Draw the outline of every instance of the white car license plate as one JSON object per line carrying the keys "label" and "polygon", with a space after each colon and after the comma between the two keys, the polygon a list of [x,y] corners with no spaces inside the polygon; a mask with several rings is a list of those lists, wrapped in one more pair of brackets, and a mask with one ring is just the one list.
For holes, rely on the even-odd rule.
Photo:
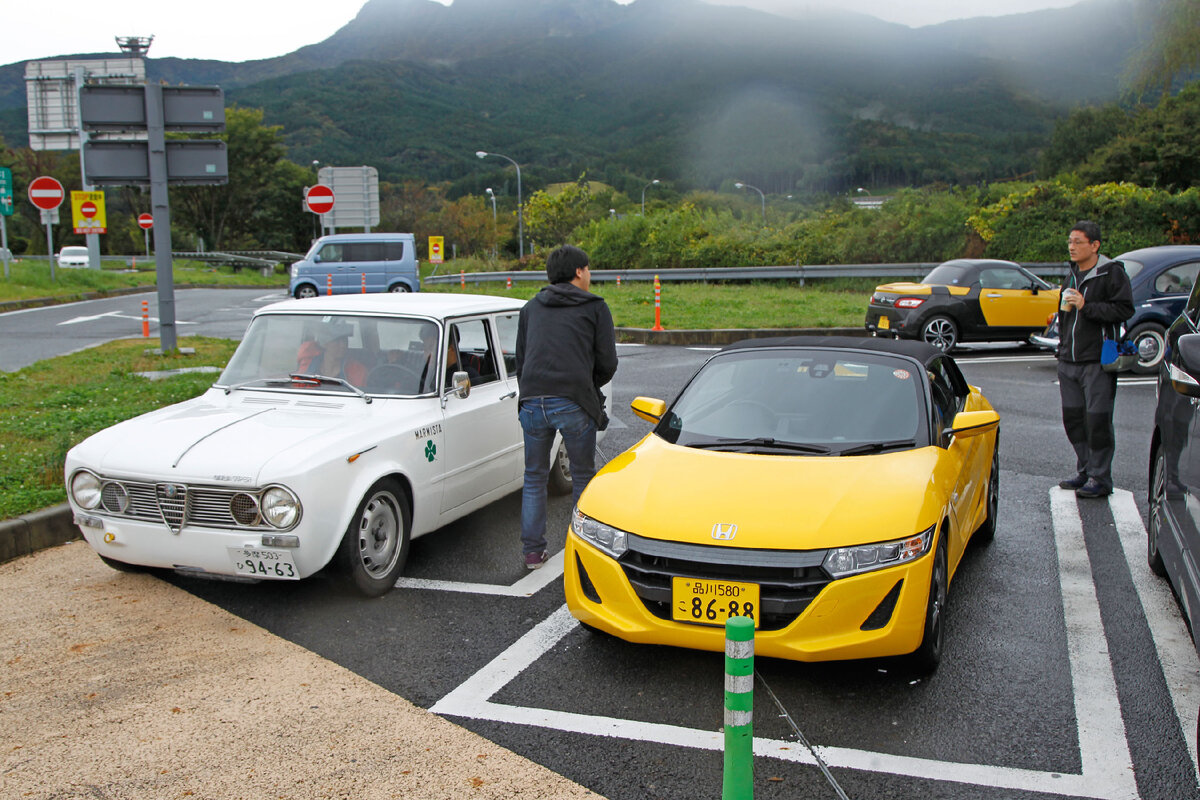
{"label": "white car license plate", "polygon": [[266,579],[299,580],[299,574],[290,551],[250,547],[229,547],[228,551],[234,568],[239,575]]}

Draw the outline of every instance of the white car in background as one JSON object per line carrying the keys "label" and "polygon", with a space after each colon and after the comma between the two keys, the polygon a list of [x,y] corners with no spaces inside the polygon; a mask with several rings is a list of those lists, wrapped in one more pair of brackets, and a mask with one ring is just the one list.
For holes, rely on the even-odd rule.
{"label": "white car in background", "polygon": [[61,249],[57,257],[58,265],[63,268],[89,268],[89,255],[87,247],[79,246],[66,246]]}
{"label": "white car in background", "polygon": [[[304,579],[333,562],[369,597],[387,593],[403,570],[412,537],[429,533],[522,487],[524,462],[514,369],[518,314],[524,301],[496,297],[416,293],[329,296],[276,303],[256,312],[244,338],[216,383],[199,397],[118,424],[93,435],[69,451],[64,468],[69,500],[85,539],[112,568],[170,568],[187,573],[283,580]],[[570,491],[569,468],[561,456],[552,476],[552,491]],[[340,370],[322,362],[345,353]]]}

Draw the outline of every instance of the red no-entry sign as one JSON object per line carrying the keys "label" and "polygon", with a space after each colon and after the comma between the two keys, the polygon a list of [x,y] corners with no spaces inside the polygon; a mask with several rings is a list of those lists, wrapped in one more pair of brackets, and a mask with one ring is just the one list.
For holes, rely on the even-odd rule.
{"label": "red no-entry sign", "polygon": [[153,216],[148,213],[144,213],[138,216],[137,221],[138,224],[141,229],[146,230],[153,228],[154,222]]}
{"label": "red no-entry sign", "polygon": [[96,216],[98,209],[95,203],[91,201],[84,201],[80,206],[80,212],[82,216],[88,219],[92,219]]}
{"label": "red no-entry sign", "polygon": [[39,176],[30,183],[28,189],[28,195],[31,203],[41,210],[49,211],[55,209],[62,204],[65,194],[62,184],[51,176]]}
{"label": "red no-entry sign", "polygon": [[306,202],[309,209],[312,213],[321,214],[329,212],[334,207],[334,193],[330,187],[323,185],[317,185],[309,188],[306,194]]}

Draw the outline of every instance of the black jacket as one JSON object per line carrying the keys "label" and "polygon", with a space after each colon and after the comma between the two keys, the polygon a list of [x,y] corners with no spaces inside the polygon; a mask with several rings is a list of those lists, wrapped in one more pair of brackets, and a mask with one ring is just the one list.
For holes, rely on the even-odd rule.
{"label": "black jacket", "polygon": [[604,418],[601,388],[611,380],[616,371],[618,362],[615,344],[615,332],[610,310],[602,298],[568,283],[546,285],[520,312],[516,348],[516,369],[521,399],[540,397],[560,397],[572,400],[601,426]]}
{"label": "black jacket", "polygon": [[1130,281],[1122,263],[1101,255],[1096,265],[1083,273],[1072,261],[1070,273],[1063,284],[1063,288],[1076,288],[1084,295],[1084,308],[1058,312],[1060,340],[1057,356],[1059,360],[1077,363],[1100,361],[1102,341],[1106,338],[1119,339],[1120,324],[1131,317],[1134,311]]}

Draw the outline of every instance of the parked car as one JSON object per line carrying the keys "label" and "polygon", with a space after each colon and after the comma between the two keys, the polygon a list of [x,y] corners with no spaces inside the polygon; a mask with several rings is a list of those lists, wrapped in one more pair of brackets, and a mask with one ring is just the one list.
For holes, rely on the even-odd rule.
{"label": "parked car", "polygon": [[629,641],[723,651],[725,620],[734,615],[755,620],[755,654],[806,661],[909,655],[920,670],[934,670],[942,655],[947,591],[970,539],[991,540],[996,530],[999,491],[998,416],[978,389],[968,385],[952,358],[926,343],[850,337],[796,337],[747,341],[728,346],[705,362],[672,403],[640,396],[632,402],[633,413],[655,424],[651,433],[601,469],[580,498],[567,535],[564,588],[569,611],[586,626]]}
{"label": "parked car", "polygon": [[308,298],[320,295],[386,292],[400,293],[417,292],[420,288],[414,236],[410,233],[360,233],[322,236],[314,243],[304,258],[291,266],[289,292],[295,298]]}
{"label": "parked car", "polygon": [[[437,294],[404,296],[357,295],[286,301],[263,307],[253,317],[244,338],[215,384],[199,397],[121,423],[93,435],[69,451],[64,468],[68,497],[85,540],[113,568],[170,568],[194,574],[287,580],[303,579],[334,562],[362,593],[373,596],[388,592],[403,569],[411,541],[522,487],[523,439],[516,412],[515,343],[521,301],[495,297]],[[561,445],[551,488],[560,493],[570,492],[570,474]]]}
{"label": "parked car", "polygon": [[1059,289],[1014,262],[982,259],[956,259],[939,264],[920,283],[900,282],[877,286],[870,300],[865,321],[866,329],[875,335],[922,340],[946,352],[965,341],[1025,341],[1030,334],[1044,329],[1047,316],[1058,307]]}
{"label": "parked car", "polygon": [[[1131,371],[1141,374],[1153,374],[1157,372],[1166,352],[1165,341],[1166,331],[1186,305],[1200,268],[1200,245],[1171,245],[1134,250],[1115,257],[1124,264],[1131,283],[1135,313],[1125,324],[1126,338],[1134,343],[1139,358]],[[1030,337],[1030,343],[1045,349],[1057,350],[1059,339],[1057,315],[1052,314],[1044,331]]]}
{"label": "parked car", "polygon": [[63,268],[89,268],[89,253],[87,247],[79,246],[65,246],[60,251],[57,257],[58,265]]}

